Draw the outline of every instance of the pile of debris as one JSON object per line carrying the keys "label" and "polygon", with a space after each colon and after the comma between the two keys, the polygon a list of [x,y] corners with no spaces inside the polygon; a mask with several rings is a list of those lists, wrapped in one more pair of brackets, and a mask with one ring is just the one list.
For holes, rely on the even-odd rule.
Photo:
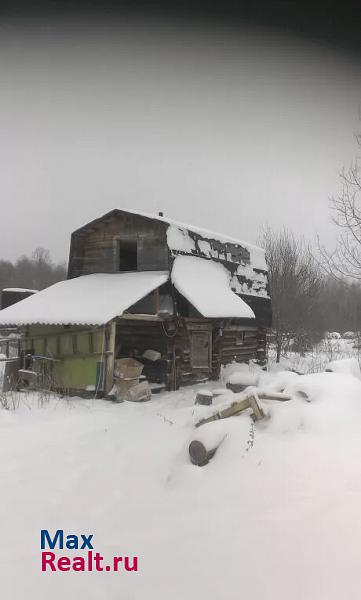
{"label": "pile of debris", "polygon": [[132,357],[119,358],[114,361],[113,378],[113,387],[107,397],[111,400],[119,403],[124,401],[141,402],[147,401],[151,399],[153,393],[159,393],[165,389],[165,384],[160,382],[156,376],[158,373],[161,354],[157,351],[149,349],[144,352],[141,356],[137,356],[138,360]]}
{"label": "pile of debris", "polygon": [[114,385],[108,396],[111,399],[117,402],[130,401],[142,402],[150,400],[152,393],[148,382],[142,373],[144,365],[133,358],[122,358],[114,361]]}
{"label": "pile of debris", "polygon": [[[260,421],[266,416],[259,403],[260,400],[265,400],[288,401],[292,399],[289,395],[282,393],[274,393],[258,391],[255,387],[246,386],[242,389],[248,387],[249,391],[242,392],[237,394],[237,400],[230,402],[229,406],[220,411],[216,411],[210,416],[195,423],[195,429],[202,428],[207,424],[217,420],[227,418],[238,415],[242,412],[248,410],[253,421]],[[192,464],[199,466],[205,466],[215,454],[225,437],[224,435],[204,436],[201,432],[189,445],[189,454]],[[199,390],[194,403],[208,406],[212,404],[213,399],[219,396],[223,391],[214,390],[213,394],[210,390]]]}

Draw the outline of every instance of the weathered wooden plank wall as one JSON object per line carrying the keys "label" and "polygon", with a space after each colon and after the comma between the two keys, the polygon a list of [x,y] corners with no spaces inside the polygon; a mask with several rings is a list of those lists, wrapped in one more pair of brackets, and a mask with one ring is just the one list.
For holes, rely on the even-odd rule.
{"label": "weathered wooden plank wall", "polygon": [[248,249],[240,244],[215,240],[197,232],[185,231],[190,241],[189,248],[185,250],[168,247],[167,234],[169,227],[168,223],[139,215],[115,210],[78,230],[72,234],[68,274],[69,278],[96,272],[119,272],[117,239],[125,240],[137,240],[137,270],[171,270],[172,264],[177,255],[186,254],[219,262],[230,272],[232,289],[249,304],[255,313],[258,326],[271,327],[271,302],[268,296],[269,292],[267,272],[252,266]]}
{"label": "weathered wooden plank wall", "polygon": [[[139,215],[115,210],[75,232],[72,237],[68,278],[98,272],[119,272],[119,240],[137,249],[137,267],[139,271],[150,270],[171,270],[172,264],[178,254],[185,254],[219,262],[229,271],[232,289],[251,306],[256,316],[256,322],[250,321],[245,328],[241,323],[231,325],[227,320],[204,320],[174,288],[169,290],[176,302],[177,316],[164,322],[121,319],[117,323],[116,344],[122,344],[116,348],[116,355],[126,355],[135,350],[141,354],[148,349],[158,350],[162,355],[162,377],[169,388],[190,383],[203,375],[217,379],[222,365],[233,361],[246,362],[255,358],[262,364],[265,360],[266,350],[265,328],[271,326],[271,303],[268,295],[267,272],[251,264],[251,255],[247,247],[240,244],[215,240],[202,233],[185,230],[180,234],[188,236],[189,244],[177,249],[170,244],[168,223]],[[209,323],[212,335],[212,360],[209,370],[195,369],[191,363],[191,345],[189,322],[197,318],[204,324]]]}
{"label": "weathered wooden plank wall", "polygon": [[117,239],[137,241],[137,259],[139,271],[156,270],[168,270],[168,250],[166,244],[166,229],[165,224],[128,213],[123,213],[110,216],[72,234],[71,246],[69,259],[68,278],[99,272],[119,272]]}
{"label": "weathered wooden plank wall", "polygon": [[159,351],[162,355],[161,370],[161,380],[166,383],[168,389],[177,388],[182,385],[190,384],[199,379],[206,377],[212,379],[219,378],[221,367],[234,361],[245,362],[254,359],[262,360],[265,355],[265,331],[256,328],[238,329],[234,326],[227,328],[221,320],[208,320],[196,321],[202,323],[206,322],[209,326],[212,334],[212,356],[210,369],[193,369],[191,362],[191,354],[190,331],[191,319],[170,319],[166,322],[156,321],[140,321],[124,319],[120,319],[117,324],[116,345],[116,356],[126,356],[137,351],[140,355],[146,350],[151,349]]}

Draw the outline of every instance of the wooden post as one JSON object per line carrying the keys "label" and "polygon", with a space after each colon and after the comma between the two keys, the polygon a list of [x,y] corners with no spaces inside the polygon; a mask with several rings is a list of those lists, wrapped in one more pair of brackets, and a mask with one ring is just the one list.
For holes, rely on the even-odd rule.
{"label": "wooden post", "polygon": [[155,314],[158,315],[160,308],[160,299],[159,288],[158,288],[154,291],[155,309]]}
{"label": "wooden post", "polygon": [[259,392],[261,393],[257,393],[258,398],[263,400],[269,400],[286,401],[290,401],[292,397],[283,393],[265,393]]}
{"label": "wooden post", "polygon": [[230,407],[227,408],[222,411],[216,413],[209,417],[198,422],[195,426],[198,427],[207,423],[211,422],[215,420],[222,419],[237,415],[244,410],[248,408],[252,408],[252,417],[255,421],[264,418],[264,414],[262,410],[259,406],[256,399],[255,395],[251,394],[241,401],[232,403]]}
{"label": "wooden post", "polygon": [[249,397],[249,404],[251,409],[252,407],[252,417],[255,421],[264,418],[264,413],[262,409],[260,408],[258,404],[255,396],[254,395]]}
{"label": "wooden post", "polygon": [[104,327],[103,333],[104,337],[104,354],[103,358],[104,364],[104,392],[107,393],[112,389],[113,385],[114,358],[115,346],[116,324],[117,322],[113,321]]}

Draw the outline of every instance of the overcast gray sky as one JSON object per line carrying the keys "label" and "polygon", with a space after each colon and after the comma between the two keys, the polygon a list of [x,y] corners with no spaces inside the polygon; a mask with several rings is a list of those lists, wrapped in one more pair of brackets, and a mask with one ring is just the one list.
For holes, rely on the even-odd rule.
{"label": "overcast gray sky", "polygon": [[324,45],[297,40],[264,30],[193,27],[180,24],[129,21],[122,24],[99,23],[80,26],[63,22],[22,25],[2,22],[0,40],[0,192],[1,196],[0,257],[13,259],[37,246],[48,247],[55,259],[67,259],[70,231],[113,208],[132,208],[150,212],[164,211],[164,215],[255,242],[261,224],[284,225],[313,239],[317,230],[328,244],[332,244],[334,232],[329,219],[328,198],[339,189],[338,173],[357,153],[354,136],[359,126],[358,108],[361,103],[360,61]]}

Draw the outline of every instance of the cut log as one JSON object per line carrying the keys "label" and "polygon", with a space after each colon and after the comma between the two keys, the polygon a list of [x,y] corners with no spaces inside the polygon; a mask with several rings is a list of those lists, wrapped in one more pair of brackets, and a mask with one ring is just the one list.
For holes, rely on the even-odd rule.
{"label": "cut log", "polygon": [[226,435],[219,431],[213,431],[212,427],[210,428],[205,428],[196,440],[192,440],[189,446],[189,454],[192,464],[199,466],[204,466],[211,460],[226,437]]}
{"label": "cut log", "polygon": [[192,464],[199,466],[205,466],[214,455],[217,449],[218,448],[212,448],[214,449],[207,450],[206,446],[201,442],[197,440],[193,440],[189,446],[189,454]]}
{"label": "cut log", "polygon": [[227,389],[233,392],[234,393],[238,393],[243,392],[248,386],[249,388],[249,384],[239,383],[233,383],[227,382],[226,385]]}
{"label": "cut log", "polygon": [[227,435],[224,431],[224,427],[214,423],[214,424],[198,430],[197,435],[197,439],[191,441],[189,445],[189,457],[192,464],[202,467],[208,463],[213,457],[220,446],[227,436]]}
{"label": "cut log", "polygon": [[274,393],[258,392],[257,395],[259,399],[266,400],[267,400],[287,401],[291,400],[291,396],[288,395],[283,393]]}
{"label": "cut log", "polygon": [[212,405],[213,393],[207,390],[202,390],[197,393],[195,401],[195,404],[206,405]]}
{"label": "cut log", "polygon": [[263,411],[260,407],[257,402],[256,396],[251,396],[250,395],[249,400],[250,408],[251,406],[253,412],[252,412],[251,416],[253,419],[255,421],[263,419],[265,415]]}
{"label": "cut log", "polygon": [[236,372],[232,374],[226,387],[235,393],[243,392],[247,387],[252,386],[257,386],[258,381],[258,377],[255,373],[240,371],[241,372]]}

